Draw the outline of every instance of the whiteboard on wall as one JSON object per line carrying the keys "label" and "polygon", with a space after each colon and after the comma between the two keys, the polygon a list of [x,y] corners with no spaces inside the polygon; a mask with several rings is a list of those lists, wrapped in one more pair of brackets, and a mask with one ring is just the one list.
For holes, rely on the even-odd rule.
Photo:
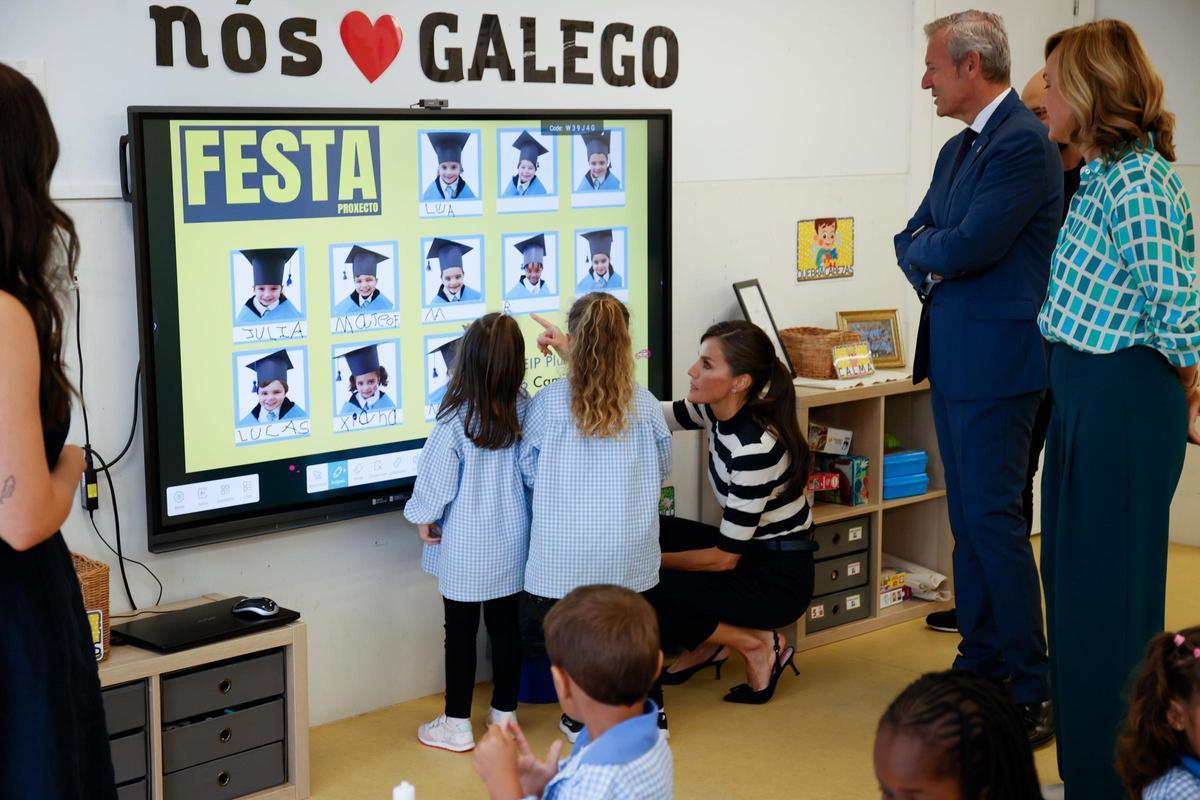
{"label": "whiteboard on wall", "polygon": [[[210,66],[202,69],[187,65],[181,24],[174,25],[174,66],[155,66],[155,27],[148,0],[82,3],[72,0],[45,0],[6,8],[0,32],[0,61],[42,63],[45,92],[63,148],[53,188],[57,197],[116,197],[118,189],[117,139],[125,130],[128,105],[174,105],[372,108],[405,107],[419,98],[446,97],[454,108],[665,108],[673,111],[675,181],[710,181],[904,173],[908,170],[912,4],[891,0],[752,2],[734,6],[669,0],[651,4],[622,0],[601,4],[531,0],[499,5],[472,0],[447,5],[386,3],[370,0],[349,5],[306,0],[245,5],[182,0],[200,20],[202,47]],[[418,43],[422,19],[434,10],[458,15],[458,32],[438,32],[435,53],[457,46],[469,68],[483,13],[499,13],[501,29],[516,80],[503,82],[493,69],[479,81],[436,83],[422,73]],[[342,17],[353,7],[373,20],[386,12],[395,15],[405,37],[395,62],[371,84],[352,63],[338,35]],[[226,66],[221,49],[221,24],[235,12],[257,16],[266,31],[267,67],[254,74],[235,73]],[[280,23],[291,17],[315,18],[323,66],[314,76],[300,78],[281,75]],[[643,80],[643,36],[652,25],[670,27],[679,41],[678,80],[667,89],[653,89]],[[633,42],[617,39],[614,56],[635,58],[636,84],[628,87],[608,86],[600,77],[602,29],[615,21],[633,26]],[[564,85],[562,19],[593,21],[594,32],[577,37],[589,49],[577,69],[595,74],[593,85]],[[524,82],[522,16],[536,19],[536,66],[558,68],[556,83]],[[665,63],[665,44],[657,43],[655,64]]]}

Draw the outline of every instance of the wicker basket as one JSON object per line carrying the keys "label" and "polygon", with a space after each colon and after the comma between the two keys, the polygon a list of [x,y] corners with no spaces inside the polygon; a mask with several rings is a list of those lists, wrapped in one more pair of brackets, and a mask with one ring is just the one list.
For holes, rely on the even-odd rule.
{"label": "wicker basket", "polygon": [[837,377],[832,358],[832,348],[837,345],[859,343],[863,340],[859,333],[811,327],[792,327],[779,330],[782,342],[788,353],[797,376],[818,379],[833,379]]}
{"label": "wicker basket", "polygon": [[91,612],[96,611],[101,612],[101,631],[103,647],[99,660],[106,659],[110,651],[109,604],[109,567],[105,563],[91,559],[76,553],[71,554],[75,571],[81,586],[85,611]]}

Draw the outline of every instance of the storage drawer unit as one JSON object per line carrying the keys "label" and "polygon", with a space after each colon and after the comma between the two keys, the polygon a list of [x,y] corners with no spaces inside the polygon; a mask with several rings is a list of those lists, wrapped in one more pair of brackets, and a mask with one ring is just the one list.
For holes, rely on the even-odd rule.
{"label": "storage drawer unit", "polygon": [[163,732],[163,770],[168,773],[270,743],[281,741],[284,737],[286,723],[283,699],[276,699],[264,704],[254,706],[182,727],[169,728]]}
{"label": "storage drawer unit", "polygon": [[869,553],[865,551],[819,561],[814,566],[814,596],[820,596],[861,586],[867,584],[869,573]]}
{"label": "storage drawer unit", "polygon": [[806,632],[812,633],[850,622],[866,618],[870,612],[870,598],[868,585],[855,589],[814,598],[806,615]]}
{"label": "storage drawer unit", "polygon": [[107,732],[110,738],[110,749],[119,800],[142,800],[148,796],[146,777],[149,772],[147,685],[145,679],[131,683],[102,689],[102,700],[105,711]]}
{"label": "storage drawer unit", "polygon": [[110,737],[131,731],[145,728],[147,721],[146,681],[140,681],[133,683],[106,689],[101,693],[106,717],[108,733]]}
{"label": "storage drawer unit", "polygon": [[175,772],[164,776],[164,800],[229,800],[283,783],[286,776],[285,750],[281,741],[269,745]]}
{"label": "storage drawer unit", "polygon": [[820,560],[868,549],[870,542],[870,516],[863,516],[817,526],[812,536],[819,546],[813,557]]}
{"label": "storage drawer unit", "polygon": [[117,788],[117,800],[149,800],[149,791],[147,781],[143,779]]}
{"label": "storage drawer unit", "polygon": [[284,655],[281,650],[187,673],[162,678],[162,710],[164,723],[171,723],[215,711],[283,694],[286,685]]}

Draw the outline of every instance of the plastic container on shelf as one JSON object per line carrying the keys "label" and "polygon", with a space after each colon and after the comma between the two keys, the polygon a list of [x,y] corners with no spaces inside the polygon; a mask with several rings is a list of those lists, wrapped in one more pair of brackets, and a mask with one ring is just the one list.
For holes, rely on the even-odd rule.
{"label": "plastic container on shelf", "polygon": [[884,454],[884,479],[902,476],[925,474],[928,461],[927,453],[922,450],[904,450]]}
{"label": "plastic container on shelf", "polygon": [[883,480],[883,497],[884,501],[925,494],[928,490],[929,478],[925,473],[887,477]]}

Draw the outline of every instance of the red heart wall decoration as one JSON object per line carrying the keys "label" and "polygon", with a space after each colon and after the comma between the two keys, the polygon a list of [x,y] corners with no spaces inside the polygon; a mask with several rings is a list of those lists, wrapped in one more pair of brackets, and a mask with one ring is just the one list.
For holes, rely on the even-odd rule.
{"label": "red heart wall decoration", "polygon": [[354,11],[345,15],[341,23],[340,32],[345,49],[364,76],[372,83],[390,66],[400,49],[403,37],[402,29],[396,19],[390,14],[381,15],[374,23],[361,11]]}

